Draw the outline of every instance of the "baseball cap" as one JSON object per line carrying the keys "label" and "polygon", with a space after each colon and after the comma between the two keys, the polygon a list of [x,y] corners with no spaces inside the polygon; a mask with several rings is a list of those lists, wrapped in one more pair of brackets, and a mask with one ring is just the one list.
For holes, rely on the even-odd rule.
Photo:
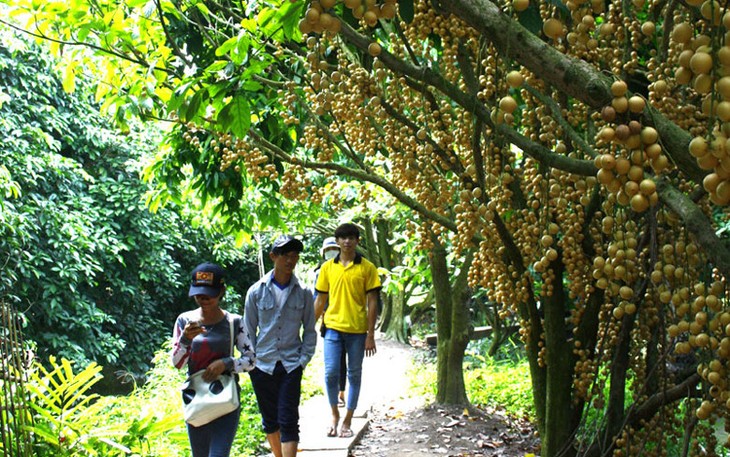
{"label": "baseball cap", "polygon": [[281,235],[271,244],[270,252],[279,255],[294,251],[299,252],[303,252],[303,244],[301,241],[290,235]]}
{"label": "baseball cap", "polygon": [[197,295],[205,295],[215,297],[219,295],[225,286],[224,281],[225,271],[218,265],[210,262],[206,262],[197,266],[192,272],[191,279],[191,283],[189,291],[189,297]]}
{"label": "baseball cap", "polygon": [[322,247],[320,252],[323,257],[325,252],[325,251],[333,248],[339,250],[340,248],[336,241],[335,237],[327,237],[323,242]]}

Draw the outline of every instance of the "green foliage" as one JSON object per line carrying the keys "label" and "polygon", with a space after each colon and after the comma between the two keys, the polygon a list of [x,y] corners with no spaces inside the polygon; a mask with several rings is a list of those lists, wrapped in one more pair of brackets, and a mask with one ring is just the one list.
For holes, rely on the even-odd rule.
{"label": "green foliage", "polygon": [[119,421],[120,410],[113,408],[114,397],[103,398],[89,391],[101,378],[101,368],[94,362],[76,374],[73,368],[73,362],[63,359],[59,362],[52,357],[48,363],[50,370],[37,363],[31,372],[27,386],[30,393],[31,406],[35,414],[34,424],[29,430],[35,438],[35,456],[110,456],[139,455],[176,455],[172,454],[152,454],[144,451],[144,443],[166,435],[172,428],[172,420],[161,415],[156,408],[149,408],[147,414],[125,421]]}
{"label": "green foliage", "polygon": [[532,399],[532,389],[528,364],[526,358],[517,363],[496,364],[485,359],[483,365],[466,370],[464,374],[467,387],[467,394],[472,404],[483,406],[488,406],[504,408],[509,415],[534,418],[534,409]]}
{"label": "green foliage", "polygon": [[529,367],[524,348],[516,337],[507,340],[500,345],[496,353],[490,357],[486,355],[492,343],[490,339],[475,340],[470,342],[465,355],[464,373],[468,396],[471,402],[476,405],[488,405],[494,407],[503,407],[510,415],[534,418],[534,410],[532,388]]}
{"label": "green foliage", "polygon": [[[164,347],[156,353],[145,385],[124,396],[100,396],[90,391],[101,378],[99,365],[93,363],[76,374],[72,361],[50,359],[50,371],[39,364],[35,365],[28,384],[36,423],[30,430],[36,440],[34,454],[40,457],[111,456],[179,457],[190,455],[189,443],[182,413],[180,386],[185,376],[184,372],[175,369],[169,361],[170,344],[166,343]],[[260,426],[260,415],[248,375],[242,374],[241,379],[241,418],[231,455],[257,455],[266,438]]]}
{"label": "green foliage", "polygon": [[[471,404],[478,406],[487,406],[504,409],[508,415],[515,417],[527,417],[534,418],[534,409],[532,401],[532,389],[528,363],[525,357],[502,357],[501,361],[471,352],[467,358],[464,367],[464,373],[467,395]],[[414,394],[421,396],[428,401],[434,401],[436,397],[436,367],[433,359],[426,356],[421,356],[421,360],[414,364],[411,389]]]}
{"label": "green foliage", "polygon": [[143,204],[150,187],[139,178],[144,158],[152,153],[161,136],[153,129],[118,135],[98,113],[91,86],[78,78],[74,95],[67,94],[45,51],[4,30],[0,35],[0,129],[8,134],[0,137],[0,206],[0,256],[2,268],[0,296],[27,311],[26,335],[32,338],[42,361],[53,355],[87,365],[90,361],[122,368],[139,375],[148,370],[150,356],[168,336],[175,316],[191,306],[186,287],[189,272],[199,261],[216,260],[235,272],[227,298],[234,308],[256,273],[246,254],[234,248],[231,238],[215,234],[212,224],[193,224],[196,215],[173,204],[152,214]]}

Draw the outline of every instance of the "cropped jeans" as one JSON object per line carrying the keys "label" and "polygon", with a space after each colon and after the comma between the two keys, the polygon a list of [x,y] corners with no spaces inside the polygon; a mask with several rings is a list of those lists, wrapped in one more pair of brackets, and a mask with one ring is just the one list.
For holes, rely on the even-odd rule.
{"label": "cropped jeans", "polygon": [[354,334],[341,332],[328,328],[324,338],[325,381],[329,403],[333,407],[337,407],[338,403],[340,366],[343,352],[347,353],[347,378],[349,385],[346,402],[348,410],[355,410],[358,404],[362,375],[362,367],[365,351],[366,334]]}
{"label": "cropped jeans", "polygon": [[300,366],[288,373],[281,362],[276,362],[273,374],[270,375],[257,368],[249,372],[252,384],[262,418],[262,428],[267,435],[279,431],[281,443],[299,441],[299,407],[301,392],[301,382],[304,369]]}

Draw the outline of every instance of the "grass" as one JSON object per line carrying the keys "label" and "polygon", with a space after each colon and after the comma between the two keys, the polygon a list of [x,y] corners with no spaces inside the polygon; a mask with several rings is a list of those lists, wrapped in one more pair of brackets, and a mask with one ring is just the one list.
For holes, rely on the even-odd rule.
{"label": "grass", "polygon": [[[495,358],[484,357],[485,348],[489,343],[488,339],[470,343],[465,355],[464,366],[464,377],[467,396],[472,405],[504,409],[507,414],[514,417],[533,417],[532,390],[528,363],[516,345],[505,345]],[[423,354],[414,361],[411,378],[412,382],[411,389],[413,394],[423,397],[427,402],[434,402],[436,395],[436,362],[434,354]]]}

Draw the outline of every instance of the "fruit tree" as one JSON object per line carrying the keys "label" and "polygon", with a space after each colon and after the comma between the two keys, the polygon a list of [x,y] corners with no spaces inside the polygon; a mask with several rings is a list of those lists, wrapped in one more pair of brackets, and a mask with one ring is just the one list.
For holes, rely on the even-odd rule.
{"label": "fruit tree", "polygon": [[[409,0],[215,1],[151,1],[46,3],[4,0],[14,4],[15,23],[65,52],[69,86],[76,71],[94,69],[102,79],[97,96],[121,123],[129,116],[172,117],[197,157],[218,161],[220,170],[233,170],[288,199],[321,202],[336,180],[363,181],[359,201],[367,201],[374,185],[414,212],[409,229],[424,250],[434,249],[433,266],[442,265],[447,247],[470,287],[486,289],[488,298],[502,305],[501,318],[518,318],[529,358],[542,455],[664,455],[677,448],[685,455],[718,452],[715,424],[730,411],[730,312],[726,300],[730,250],[722,235],[730,193],[730,15],[718,0],[661,1]],[[448,325],[456,359],[465,334],[457,300],[450,314],[439,314],[439,332]],[[76,44],[88,44],[97,54],[80,58]]]}

